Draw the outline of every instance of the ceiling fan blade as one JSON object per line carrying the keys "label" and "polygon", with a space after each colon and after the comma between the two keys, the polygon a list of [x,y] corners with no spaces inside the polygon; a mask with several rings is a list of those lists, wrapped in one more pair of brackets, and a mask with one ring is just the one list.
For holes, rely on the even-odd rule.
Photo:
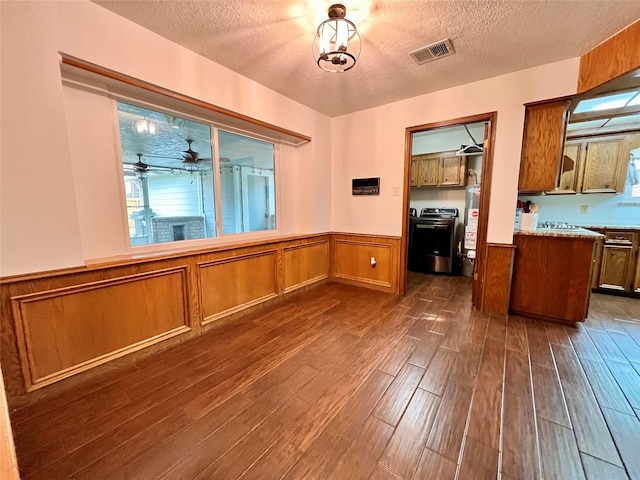
{"label": "ceiling fan blade", "polygon": [[167,155],[161,155],[149,154],[145,154],[144,156],[149,158],[153,158],[166,159],[182,161],[183,159],[183,157],[179,157]]}
{"label": "ceiling fan blade", "polygon": [[170,171],[175,170],[180,168],[178,167],[171,167],[159,165],[148,164],[140,161],[135,163],[123,162],[123,164],[128,171],[136,172],[163,171]]}

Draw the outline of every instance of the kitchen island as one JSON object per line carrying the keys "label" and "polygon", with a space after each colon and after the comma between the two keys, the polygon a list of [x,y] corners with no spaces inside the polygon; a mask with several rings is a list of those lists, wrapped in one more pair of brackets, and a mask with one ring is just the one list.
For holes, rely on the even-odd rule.
{"label": "kitchen island", "polygon": [[534,231],[518,231],[514,233],[515,256],[511,287],[510,304],[510,312],[547,320],[563,322],[583,322],[587,316],[591,289],[591,279],[596,243],[604,235],[582,228],[573,229],[538,229]]}

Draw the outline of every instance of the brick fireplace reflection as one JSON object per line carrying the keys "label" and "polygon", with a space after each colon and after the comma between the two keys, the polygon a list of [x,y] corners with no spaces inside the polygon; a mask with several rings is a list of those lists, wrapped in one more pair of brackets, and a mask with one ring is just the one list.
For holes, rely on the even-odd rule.
{"label": "brick fireplace reflection", "polygon": [[204,216],[182,216],[178,217],[152,217],[151,221],[154,243],[158,243],[185,240],[189,240],[205,238],[205,220]]}

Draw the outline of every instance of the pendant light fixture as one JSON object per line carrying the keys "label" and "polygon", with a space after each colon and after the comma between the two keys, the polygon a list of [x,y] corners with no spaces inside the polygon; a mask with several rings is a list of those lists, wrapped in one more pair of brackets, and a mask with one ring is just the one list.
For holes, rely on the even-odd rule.
{"label": "pendant light fixture", "polygon": [[344,72],[354,67],[361,52],[361,40],[355,25],[345,18],[346,14],[346,7],[340,3],[329,6],[328,13],[329,19],[324,21],[318,26],[317,33],[312,47],[314,58],[321,69],[328,72],[337,73]]}
{"label": "pendant light fixture", "polygon": [[132,128],[133,132],[139,135],[156,135],[156,126],[153,121],[149,120],[145,117],[141,118],[143,119],[139,119],[132,123]]}

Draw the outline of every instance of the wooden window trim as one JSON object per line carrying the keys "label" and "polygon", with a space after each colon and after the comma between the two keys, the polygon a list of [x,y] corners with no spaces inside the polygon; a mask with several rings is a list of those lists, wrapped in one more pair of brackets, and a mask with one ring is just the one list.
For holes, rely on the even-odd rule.
{"label": "wooden window trim", "polygon": [[[296,147],[311,141],[311,137],[247,116],[171,90],[103,67],[60,52],[62,64],[72,67],[135,87],[139,88],[152,93],[158,94],[204,109],[217,115],[222,115],[239,121],[262,130],[268,130],[272,139]],[[262,133],[258,131],[254,133]]]}

